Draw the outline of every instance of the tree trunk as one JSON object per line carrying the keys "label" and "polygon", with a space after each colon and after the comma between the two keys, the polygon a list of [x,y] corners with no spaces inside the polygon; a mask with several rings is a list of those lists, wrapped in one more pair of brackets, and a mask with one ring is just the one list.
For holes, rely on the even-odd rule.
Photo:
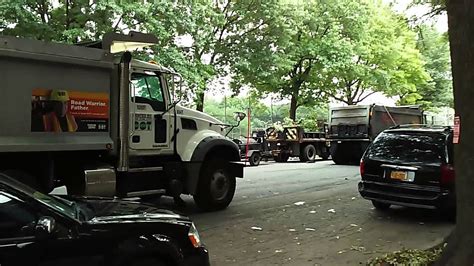
{"label": "tree trunk", "polygon": [[196,110],[203,112],[204,105],[204,101],[205,93],[203,90],[202,92],[198,92],[196,98],[195,102],[196,104]]}
{"label": "tree trunk", "polygon": [[292,121],[296,121],[296,111],[298,106],[297,105],[297,96],[293,94],[291,97],[290,107],[289,114],[291,120],[292,118]]}
{"label": "tree trunk", "polygon": [[474,185],[474,114],[472,111],[472,103],[474,100],[474,89],[471,88],[474,81],[474,1],[470,0],[447,0],[449,35],[451,53],[453,78],[454,94],[456,115],[460,117],[461,125],[459,144],[455,144],[455,158],[457,209],[457,220],[456,227],[448,239],[448,244],[443,253],[438,265],[472,265],[474,262],[474,252],[472,252],[474,245],[474,208],[474,195],[473,191]]}

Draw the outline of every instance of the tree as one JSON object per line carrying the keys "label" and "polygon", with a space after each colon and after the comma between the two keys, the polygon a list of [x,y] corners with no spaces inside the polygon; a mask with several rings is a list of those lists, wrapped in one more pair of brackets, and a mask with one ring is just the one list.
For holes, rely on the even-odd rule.
{"label": "tree", "polygon": [[441,107],[453,107],[452,79],[450,63],[448,36],[440,33],[432,26],[426,24],[418,26],[418,39],[417,46],[421,53],[424,61],[426,62],[425,68],[431,77],[431,81],[430,81],[424,85],[417,87],[417,92],[423,97],[415,102],[426,109]]}
{"label": "tree", "polygon": [[[237,55],[234,50],[240,45],[241,40],[254,35],[258,31],[267,26],[271,17],[270,14],[274,11],[273,7],[277,1],[247,0],[238,1],[232,0],[226,0],[224,1],[216,0],[211,3],[208,1],[192,1],[189,9],[191,18],[194,19],[187,33],[193,38],[193,44],[188,50],[186,54],[189,59],[193,61],[200,77],[193,87],[196,95],[195,101],[196,105],[196,109],[202,111],[204,106],[205,93],[210,81],[217,77],[226,76],[229,72],[229,64],[234,61],[233,56]],[[245,57],[239,60],[246,61]]]}
{"label": "tree", "polygon": [[356,19],[348,19],[343,21],[345,30],[342,36],[346,42],[347,52],[340,60],[339,64],[325,72],[325,86],[328,90],[327,93],[331,98],[349,105],[357,104],[376,92],[381,92],[389,96],[399,95],[403,103],[413,103],[422,96],[417,94],[417,87],[424,85],[430,78],[424,69],[420,53],[416,48],[415,35],[408,27],[407,22],[395,14],[386,6],[363,1],[360,9],[364,12],[359,12]]}
{"label": "tree", "polygon": [[474,82],[474,74],[472,71],[474,64],[474,27],[472,27],[474,20],[474,2],[465,0],[448,0],[447,5],[448,20],[453,79],[453,84],[456,115],[460,117],[461,123],[459,144],[455,144],[455,157],[457,209],[456,226],[453,232],[448,239],[448,243],[438,264],[441,265],[469,265],[474,263],[474,254],[471,249],[474,245],[474,230],[472,226],[474,219],[474,212],[472,208],[474,205],[474,195],[471,188],[474,187],[474,166],[472,162],[474,151],[474,140],[472,137],[474,134],[474,118],[471,105],[474,99],[474,91],[471,86]]}
{"label": "tree", "polygon": [[278,14],[271,24],[262,32],[263,36],[257,36],[244,40],[240,49],[241,57],[250,59],[234,63],[234,81],[233,86],[239,88],[243,84],[248,85],[261,94],[277,93],[283,98],[290,98],[290,106],[289,117],[295,122],[297,108],[320,100],[325,101],[322,97],[323,89],[321,85],[322,72],[338,64],[338,59],[344,51],[344,43],[340,37],[344,29],[341,21],[347,19],[347,14],[357,14],[359,10],[356,1],[347,0],[341,1],[331,1],[314,0],[299,2],[295,4],[282,3],[274,8]]}

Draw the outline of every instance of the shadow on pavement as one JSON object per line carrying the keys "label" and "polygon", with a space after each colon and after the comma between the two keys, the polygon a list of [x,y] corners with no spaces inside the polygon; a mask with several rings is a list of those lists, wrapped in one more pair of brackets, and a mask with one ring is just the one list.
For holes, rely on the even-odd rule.
{"label": "shadow on pavement", "polygon": [[391,208],[383,211],[374,209],[372,211],[375,219],[380,219],[379,217],[393,221],[410,224],[415,223],[422,225],[425,223],[436,224],[455,224],[453,217],[439,210],[423,209],[410,208],[406,207],[396,206],[391,206]]}

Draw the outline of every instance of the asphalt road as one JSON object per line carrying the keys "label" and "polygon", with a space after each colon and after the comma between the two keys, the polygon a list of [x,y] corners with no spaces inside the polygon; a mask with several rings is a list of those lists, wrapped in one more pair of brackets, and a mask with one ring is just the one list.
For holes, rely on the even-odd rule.
{"label": "asphalt road", "polygon": [[[209,249],[212,265],[353,265],[366,262],[369,258],[404,248],[428,248],[441,242],[443,238],[449,234],[454,224],[432,211],[419,210],[397,207],[385,212],[380,212],[372,208],[371,203],[359,197],[357,190],[357,185],[359,178],[357,166],[338,166],[329,161],[319,161],[314,163],[304,163],[296,162],[280,163],[268,162],[256,167],[245,167],[245,178],[238,181],[234,200],[226,210],[212,213],[203,213],[198,211],[190,198],[184,198],[189,204],[182,212],[191,216],[199,229],[202,239]],[[161,199],[162,204],[171,206],[171,200]]]}

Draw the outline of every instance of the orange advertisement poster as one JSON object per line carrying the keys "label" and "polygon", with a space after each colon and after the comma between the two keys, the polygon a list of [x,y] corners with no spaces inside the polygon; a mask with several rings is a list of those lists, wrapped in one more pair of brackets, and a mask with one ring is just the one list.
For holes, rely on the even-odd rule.
{"label": "orange advertisement poster", "polygon": [[32,92],[31,132],[108,132],[109,128],[109,93],[90,92],[63,90],[34,89]]}

